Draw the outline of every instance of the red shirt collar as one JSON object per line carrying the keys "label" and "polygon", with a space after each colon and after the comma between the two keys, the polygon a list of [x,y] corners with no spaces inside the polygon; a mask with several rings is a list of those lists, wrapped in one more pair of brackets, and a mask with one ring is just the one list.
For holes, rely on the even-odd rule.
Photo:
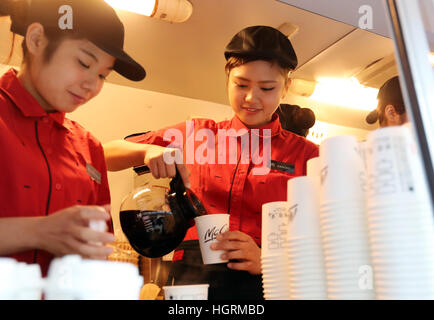
{"label": "red shirt collar", "polygon": [[[240,120],[236,114],[231,120],[230,127],[236,129],[236,135],[239,136],[243,135],[246,132],[251,132],[258,135],[260,137],[267,137],[271,136],[272,137],[280,134],[282,130],[280,121],[278,116],[276,113],[272,115],[272,120],[268,123],[260,127],[252,129],[247,128],[241,120]],[[271,133],[266,132],[271,129]],[[265,129],[269,129],[268,130],[264,132]]]}
{"label": "red shirt collar", "polygon": [[30,93],[25,88],[17,77],[17,71],[11,67],[0,79],[0,89],[12,100],[15,105],[21,112],[25,117],[45,117],[47,116],[51,118],[57,123],[65,128],[64,121],[65,117],[65,113],[59,112],[47,113]]}

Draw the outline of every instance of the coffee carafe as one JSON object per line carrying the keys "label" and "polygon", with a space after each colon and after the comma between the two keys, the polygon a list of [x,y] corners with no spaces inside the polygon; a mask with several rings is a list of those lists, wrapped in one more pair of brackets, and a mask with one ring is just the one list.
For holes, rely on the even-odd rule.
{"label": "coffee carafe", "polygon": [[[207,213],[200,201],[190,189],[186,189],[178,171],[176,175],[170,182],[170,189],[152,182],[156,180],[151,179],[143,185],[135,189],[124,198],[121,204],[119,217],[122,230],[127,238],[133,249],[143,256],[150,258],[154,258],[163,256],[175,249],[182,241],[186,234],[188,228],[194,225],[194,218]],[[145,174],[151,174],[147,166],[134,167],[135,172],[140,175]]]}

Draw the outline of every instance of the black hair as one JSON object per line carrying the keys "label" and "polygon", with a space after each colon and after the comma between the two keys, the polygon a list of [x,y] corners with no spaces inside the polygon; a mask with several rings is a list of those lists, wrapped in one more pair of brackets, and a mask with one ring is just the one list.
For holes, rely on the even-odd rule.
{"label": "black hair", "polygon": [[12,7],[12,0],[2,0],[0,3],[0,17],[3,16],[9,16],[11,15]]}
{"label": "black hair", "polygon": [[[11,31],[25,29],[25,20],[26,12],[28,9],[28,0],[0,0],[0,17],[5,16],[10,16],[11,22],[12,22]],[[83,38],[73,31],[66,30],[62,32],[57,28],[44,28],[44,33],[48,40],[48,44],[44,52],[44,61],[49,62],[54,53],[62,41],[67,38],[76,39]],[[10,52],[5,64],[8,64],[12,58],[17,34],[13,33]],[[23,62],[27,61],[28,52],[25,37],[21,44],[23,56]]]}
{"label": "black hair", "polygon": [[307,108],[302,108],[297,105],[284,104],[280,104],[275,113],[277,113],[279,117],[281,124],[282,128],[289,131],[301,136],[306,137],[308,133],[310,128],[315,124],[315,114],[311,109]]}
{"label": "black hair", "polygon": [[276,59],[268,58],[263,58],[256,56],[248,56],[234,55],[230,57],[229,57],[226,63],[225,67],[226,75],[228,76],[231,70],[244,64],[255,61],[260,60],[266,61],[272,64],[277,64],[280,68],[282,76],[284,76],[285,80],[285,86],[287,82],[289,73],[292,69],[288,67],[283,67],[280,62]]}

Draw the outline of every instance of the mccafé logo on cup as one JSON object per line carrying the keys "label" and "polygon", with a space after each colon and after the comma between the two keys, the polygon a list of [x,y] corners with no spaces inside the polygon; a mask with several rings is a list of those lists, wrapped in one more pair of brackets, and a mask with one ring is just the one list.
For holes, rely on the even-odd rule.
{"label": "mccaf\u00e9 logo on cup", "polygon": [[224,233],[224,232],[228,231],[228,226],[229,225],[225,224],[224,225],[220,227],[220,229],[216,226],[211,227],[213,228],[208,228],[204,235],[204,243],[215,240],[218,234]]}

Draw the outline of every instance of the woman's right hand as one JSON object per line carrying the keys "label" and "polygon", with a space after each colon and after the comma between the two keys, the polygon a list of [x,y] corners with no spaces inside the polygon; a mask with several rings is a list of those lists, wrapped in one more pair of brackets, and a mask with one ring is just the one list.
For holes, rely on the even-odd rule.
{"label": "woman's right hand", "polygon": [[149,167],[152,174],[156,179],[162,178],[175,177],[177,168],[186,188],[190,188],[190,183],[189,179],[190,173],[189,171],[183,163],[183,156],[181,150],[173,148],[162,147],[155,145],[147,145],[144,163]]}
{"label": "woman's right hand", "polygon": [[111,233],[92,230],[89,226],[90,220],[100,220],[105,222],[109,220],[110,216],[108,206],[74,206],[59,211],[46,217],[38,218],[35,230],[36,234],[35,236],[36,246],[57,256],[61,256],[69,254],[78,254],[86,258],[95,259],[106,259],[111,253],[113,249],[104,245],[114,241],[114,237]]}

